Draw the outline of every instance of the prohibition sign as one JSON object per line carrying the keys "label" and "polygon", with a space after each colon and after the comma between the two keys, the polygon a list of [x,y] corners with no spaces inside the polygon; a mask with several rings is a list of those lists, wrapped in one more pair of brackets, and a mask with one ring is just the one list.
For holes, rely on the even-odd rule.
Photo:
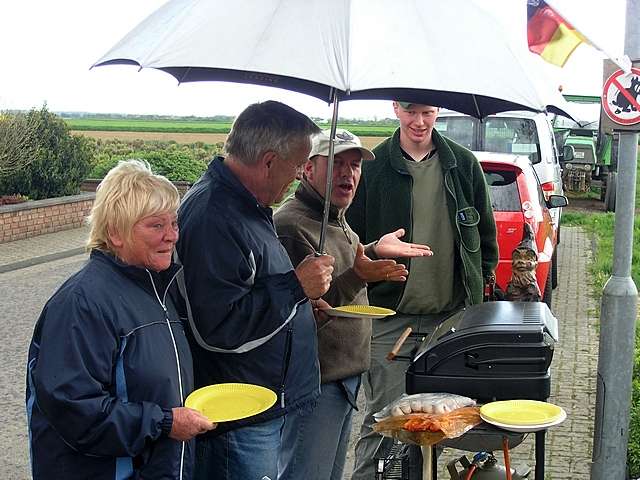
{"label": "prohibition sign", "polygon": [[630,74],[624,74],[623,70],[616,70],[606,81],[603,88],[602,104],[605,112],[610,119],[614,122],[621,125],[632,125],[640,123],[640,69],[636,68],[632,68]]}

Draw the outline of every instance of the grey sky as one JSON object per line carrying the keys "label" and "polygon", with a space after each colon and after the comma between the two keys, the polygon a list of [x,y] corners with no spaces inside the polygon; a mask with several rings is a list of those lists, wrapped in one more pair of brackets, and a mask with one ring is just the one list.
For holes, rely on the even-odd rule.
{"label": "grey sky", "polygon": [[[321,101],[302,95],[264,87],[216,83],[185,84],[178,87],[174,78],[161,72],[116,66],[88,70],[92,64],[140,21],[162,4],[163,0],[111,0],[107,2],[64,0],[53,2],[42,0],[0,0],[0,109],[23,109],[40,106],[45,100],[51,110],[156,114],[195,115],[235,114],[250,103],[270,98],[280,100],[313,116],[330,117],[330,108]],[[616,55],[622,53],[625,11],[625,0],[554,0],[574,24],[597,43]],[[598,95],[602,86],[601,55],[592,48],[584,45],[578,48],[563,70],[545,63],[541,60],[535,60],[545,72],[553,86],[563,85],[565,93]],[[524,0],[486,0],[493,4],[516,41],[526,42],[525,31]],[[352,101],[341,104],[340,116],[368,118],[393,116],[389,102]]]}

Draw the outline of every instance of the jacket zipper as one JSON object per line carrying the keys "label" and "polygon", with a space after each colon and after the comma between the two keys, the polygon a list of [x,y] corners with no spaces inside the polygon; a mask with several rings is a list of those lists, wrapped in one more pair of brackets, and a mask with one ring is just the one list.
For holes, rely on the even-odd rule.
{"label": "jacket zipper", "polygon": [[[402,175],[408,176],[410,181],[411,186],[410,191],[410,206],[409,210],[410,214],[411,238],[409,241],[413,242],[413,225],[414,221],[413,214],[413,193],[414,181],[412,176],[409,172],[398,169],[394,167],[395,171]],[[401,283],[402,292],[397,300],[396,306],[398,306],[402,300],[406,289],[407,281]],[[407,261],[406,266],[410,275],[411,258],[409,257],[405,259]]]}
{"label": "jacket zipper", "polygon": [[287,333],[285,350],[282,381],[281,386],[280,405],[283,410],[285,407],[285,386],[286,378],[288,371],[291,353],[292,331],[293,330],[291,326],[288,327]]}
{"label": "jacket zipper", "polygon": [[444,182],[448,192],[451,196],[453,198],[456,215],[454,223],[456,227],[458,238],[459,245],[458,245],[460,257],[464,273],[463,285],[467,296],[466,304],[471,304],[473,300],[468,285],[468,280],[469,278],[463,254],[462,234],[461,233],[460,226],[457,219],[458,205],[457,197],[455,195],[452,188],[449,183],[450,179],[450,174],[448,169],[444,175]]}
{"label": "jacket zipper", "polygon": [[338,218],[337,221],[340,226],[341,227],[346,238],[349,244],[352,245],[352,241],[348,234],[348,232],[346,228],[346,226],[343,222],[341,218]]}
{"label": "jacket zipper", "polygon": [[[167,308],[166,307],[166,295],[171,284],[175,279],[182,268],[180,268],[173,276],[168,283],[161,300],[152,276],[148,269],[146,269],[148,274],[156,297],[164,312],[166,324],[170,334],[173,346],[177,369],[179,385],[180,405],[184,406],[184,397],[180,361],[175,338],[171,326]],[[183,480],[184,455],[185,451],[185,442],[181,442],[180,471],[179,479]]]}

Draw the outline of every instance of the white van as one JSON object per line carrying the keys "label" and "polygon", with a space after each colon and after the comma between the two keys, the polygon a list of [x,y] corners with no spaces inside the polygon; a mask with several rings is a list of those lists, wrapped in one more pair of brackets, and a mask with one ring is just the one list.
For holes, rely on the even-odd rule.
{"label": "white van", "polygon": [[[488,116],[481,121],[475,118],[455,112],[443,110],[438,117],[435,128],[445,136],[473,151],[479,151],[528,155],[538,176],[544,192],[547,197],[552,194],[563,195],[562,179],[559,154],[550,120],[546,114],[523,111],[506,112]],[[553,209],[554,220],[559,223],[560,209]]]}

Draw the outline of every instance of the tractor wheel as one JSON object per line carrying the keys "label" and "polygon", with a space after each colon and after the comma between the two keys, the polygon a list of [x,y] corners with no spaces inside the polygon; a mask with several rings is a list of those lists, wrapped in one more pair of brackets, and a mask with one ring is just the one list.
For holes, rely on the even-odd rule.
{"label": "tractor wheel", "polygon": [[605,197],[605,211],[610,212],[615,211],[616,199],[617,172],[609,172],[607,180],[607,187]]}

